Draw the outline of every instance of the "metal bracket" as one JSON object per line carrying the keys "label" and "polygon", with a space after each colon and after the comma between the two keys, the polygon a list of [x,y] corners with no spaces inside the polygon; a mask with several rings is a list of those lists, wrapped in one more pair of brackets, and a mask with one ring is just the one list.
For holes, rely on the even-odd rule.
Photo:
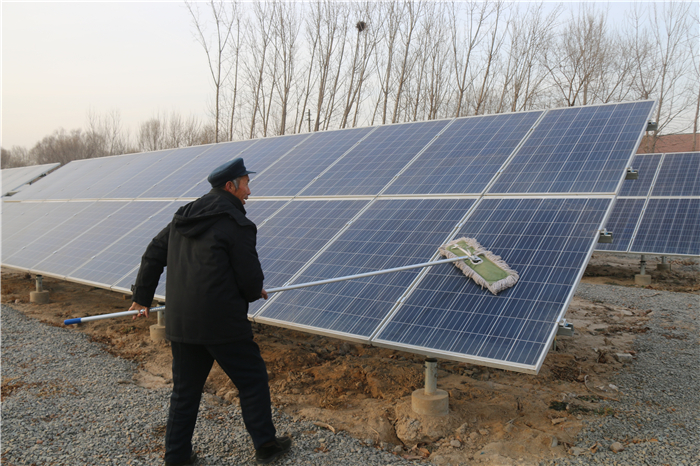
{"label": "metal bracket", "polygon": [[632,167],[628,167],[626,173],[625,181],[626,180],[634,180],[638,179],[638,171],[633,169]]}
{"label": "metal bracket", "polygon": [[613,233],[608,231],[604,228],[600,233],[598,243],[612,243],[613,241]]}
{"label": "metal bracket", "polygon": [[646,131],[655,131],[658,129],[658,125],[657,122],[652,121],[648,121]]}
{"label": "metal bracket", "polygon": [[564,319],[562,319],[558,324],[557,332],[557,336],[573,336],[574,334],[574,326],[572,323],[568,322]]}

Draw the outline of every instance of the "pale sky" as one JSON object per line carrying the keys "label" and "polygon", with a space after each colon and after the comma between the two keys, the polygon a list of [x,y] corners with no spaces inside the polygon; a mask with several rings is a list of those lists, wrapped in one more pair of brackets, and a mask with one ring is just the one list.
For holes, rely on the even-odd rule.
{"label": "pale sky", "polygon": [[2,122],[1,145],[8,150],[17,145],[30,149],[41,139],[62,127],[68,130],[87,127],[88,110],[102,116],[115,109],[120,110],[122,123],[133,135],[138,124],[158,114],[164,115],[176,111],[183,117],[195,116],[202,120],[207,119],[207,102],[212,93],[205,53],[200,44],[195,41],[190,16],[183,2],[10,2],[2,0]]}

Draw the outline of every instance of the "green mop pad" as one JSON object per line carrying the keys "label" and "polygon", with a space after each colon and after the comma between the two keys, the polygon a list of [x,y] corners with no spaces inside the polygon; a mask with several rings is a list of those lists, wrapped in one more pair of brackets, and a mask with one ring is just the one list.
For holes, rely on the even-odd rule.
{"label": "green mop pad", "polygon": [[513,270],[498,256],[485,249],[473,238],[462,237],[447,243],[439,248],[440,254],[447,258],[465,257],[464,261],[453,262],[467,277],[471,278],[483,288],[488,288],[494,295],[516,284],[519,278],[518,274]]}

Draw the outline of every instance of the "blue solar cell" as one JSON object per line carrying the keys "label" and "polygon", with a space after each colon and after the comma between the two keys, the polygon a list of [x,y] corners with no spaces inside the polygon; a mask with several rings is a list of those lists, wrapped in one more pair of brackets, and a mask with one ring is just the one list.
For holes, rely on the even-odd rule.
{"label": "blue solar cell", "polygon": [[618,196],[605,228],[613,233],[613,243],[598,243],[596,247],[597,251],[609,251],[626,252],[632,239],[633,234],[638,223],[646,200],[637,198],[638,199],[620,198]]}
{"label": "blue solar cell", "polygon": [[109,166],[100,168],[98,172],[92,174],[76,186],[70,193],[70,199],[99,199],[104,197],[111,191],[118,187],[126,180],[137,174],[150,171],[152,165],[170,153],[170,151],[162,151],[158,152],[154,152],[124,155],[112,158],[113,160]]}
{"label": "blue solar cell", "polygon": [[45,203],[38,203],[32,212],[33,221],[29,220],[24,223],[20,223],[17,230],[11,230],[7,232],[7,236],[5,236],[5,231],[2,241],[2,258],[3,264],[18,266],[13,257],[27,250],[32,243],[66,220],[87,207],[93,203],[86,202],[77,202],[73,203],[61,202],[47,202]]}
{"label": "blue solar cell", "polygon": [[[248,143],[249,145],[241,152],[235,152],[217,145],[215,149],[211,154],[207,154],[207,158],[201,161],[202,167],[197,170],[198,179],[194,184],[187,183],[191,188],[181,196],[186,197],[200,197],[208,192],[212,188],[207,179],[208,175],[218,166],[237,157],[242,157],[247,168],[252,171],[260,172],[307,138],[309,134],[301,134],[254,140],[252,145],[249,140],[234,144]],[[256,175],[252,174],[249,178],[254,179]]]}
{"label": "blue solar cell", "polygon": [[458,119],[447,128],[432,145],[390,185],[385,194],[481,193],[493,177],[543,112],[525,112],[508,114],[482,116]]}
{"label": "blue solar cell", "polygon": [[[377,200],[336,240],[311,265],[294,283],[301,283],[397,267],[426,261],[436,254],[438,248],[475,201],[471,199],[434,199],[412,200]],[[379,324],[421,270],[414,269],[406,271],[285,292],[274,300],[256,318],[279,320],[288,323],[367,338]]]}
{"label": "blue solar cell", "polygon": [[75,184],[84,185],[88,179],[96,173],[102,163],[102,159],[86,159],[72,161],[53,172],[51,177],[44,179],[37,183],[30,186],[13,196],[11,200],[37,200],[49,198],[60,191]]}
{"label": "blue solar cell", "polygon": [[[258,228],[257,248],[265,276],[265,287],[269,288],[282,286],[305,264],[349,221],[366,205],[368,201],[337,201],[321,200],[317,201],[294,201]],[[263,303],[257,302],[251,305],[249,312],[251,315],[258,310]]]}
{"label": "blue solar cell", "polygon": [[476,238],[483,246],[504,259],[520,276],[519,283],[495,296],[481,288],[450,264],[434,267],[421,282],[374,340],[379,343],[448,353],[463,359],[489,365],[504,365],[527,371],[537,371],[547,349],[547,344],[577,282],[611,201],[607,199],[486,199],[482,200],[457,235]]}
{"label": "blue solar cell", "polygon": [[[186,197],[185,193],[204,180],[218,166],[239,156],[247,148],[254,145],[257,141],[239,141],[219,144],[178,149],[165,160],[162,165],[163,171],[159,173],[155,173],[147,185],[148,189],[140,191],[135,197],[144,198],[169,198]],[[211,187],[207,182],[208,189],[200,195],[206,194]]]}
{"label": "blue solar cell", "polygon": [[[129,223],[133,229],[126,234],[113,241],[105,248],[93,256],[86,262],[68,273],[68,278],[83,281],[87,281],[110,286],[116,283],[140,264],[140,260],[150,240],[169,222],[177,208],[186,203],[182,201],[173,202],[159,202],[160,210],[146,215],[134,215]],[[140,202],[131,204],[143,204]]]}
{"label": "blue solar cell", "polygon": [[295,195],[311,182],[318,175],[367,134],[374,128],[359,128],[353,129],[314,133],[273,165],[259,174],[253,175],[254,181],[252,185],[256,196],[291,196]]}
{"label": "blue solar cell", "polygon": [[629,160],[636,148],[647,123],[654,101],[559,109],[548,111],[541,121],[498,178],[489,193],[611,193],[615,192]]}
{"label": "blue solar cell", "polygon": [[134,227],[134,219],[140,220],[153,215],[169,204],[169,202],[156,201],[144,202],[118,202],[100,203],[100,205],[110,204],[105,208],[114,209],[105,216],[97,217],[93,224],[84,229],[75,228],[73,237],[43,260],[32,267],[35,270],[56,275],[68,275],[73,271],[107,248],[124,235],[130,232]]}
{"label": "blue solar cell", "polygon": [[102,218],[122,206],[120,203],[71,202],[55,202],[46,204],[49,210],[46,214],[23,230],[16,241],[10,240],[10,256],[3,259],[3,263],[25,269],[30,269],[75,237],[77,233],[85,230],[91,226],[97,218]]}
{"label": "blue solar cell", "polygon": [[102,181],[109,178],[112,173],[118,171],[127,164],[127,162],[139,156],[135,154],[131,154],[126,156],[113,156],[89,159],[83,162],[92,166],[92,170],[84,174],[79,178],[71,177],[71,179],[63,180],[60,186],[56,185],[48,192],[44,196],[45,199],[58,199],[63,200],[76,199],[80,198],[85,199],[93,198],[93,196],[81,196],[81,194],[89,191],[92,186],[99,186]]}
{"label": "blue solar cell", "polygon": [[37,216],[44,215],[45,211],[41,207],[43,203],[6,202],[5,202],[2,202],[2,213],[0,214],[2,219],[2,252],[4,257],[8,254],[7,245],[7,241],[24,228],[37,220]]}
{"label": "blue solar cell", "polygon": [[633,158],[632,167],[638,171],[638,179],[634,180],[625,180],[619,193],[618,196],[637,196],[646,197],[650,190],[661,159],[661,154],[638,154]]}
{"label": "blue solar cell", "polygon": [[17,191],[24,188],[24,185],[30,182],[56,168],[61,164],[58,163],[52,163],[48,164],[36,165],[13,168],[2,168],[2,185],[3,195],[9,192]]}
{"label": "blue solar cell", "polygon": [[378,128],[320,177],[299,194],[305,196],[354,195],[377,195],[395,175],[417,154],[448,124],[448,120],[434,121],[383,126]]}
{"label": "blue solar cell", "polygon": [[688,153],[672,153],[664,154],[663,162],[652,192],[652,196],[700,196],[700,152],[692,152]]}
{"label": "blue solar cell", "polygon": [[700,199],[657,199],[651,198],[648,202],[647,206],[641,219],[639,227],[633,243],[629,252],[677,255],[700,255]]}

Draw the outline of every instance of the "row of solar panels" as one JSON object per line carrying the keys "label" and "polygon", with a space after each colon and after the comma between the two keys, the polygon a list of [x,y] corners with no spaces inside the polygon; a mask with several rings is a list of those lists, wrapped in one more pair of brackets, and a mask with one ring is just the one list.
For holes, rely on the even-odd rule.
{"label": "row of solar panels", "polygon": [[[51,183],[37,184],[14,196],[13,200],[72,199],[121,199],[196,198],[210,190],[206,178],[213,168],[237,156],[243,157],[247,165],[258,172],[253,178],[254,196],[310,196],[314,197],[375,195],[481,194],[488,188],[489,194],[584,193],[614,193],[621,178],[619,167],[628,163],[630,146],[638,142],[638,129],[634,123],[644,118],[651,101],[631,104],[573,108],[486,116],[333,131],[192,147],[182,149],[75,161],[61,168]],[[531,134],[512,160],[504,167],[506,161],[536,124],[538,129]],[[489,186],[497,172],[499,177]]]}
{"label": "row of solar panels", "polygon": [[24,185],[30,183],[38,178],[43,176],[60,166],[60,163],[51,163],[49,164],[35,165],[23,167],[19,167],[6,169],[2,169],[2,176],[1,180],[2,184],[2,195],[4,196],[16,192],[25,187]]}
{"label": "row of solar panels", "polygon": [[[475,285],[450,264],[281,293],[251,308],[251,316],[257,321],[422,353],[527,372],[537,372],[582,274],[655,103],[650,101],[394,125],[281,137],[75,162],[3,203],[3,265],[127,291],[136,276],[140,256],[151,238],[168,222],[177,207],[207,191],[206,175],[217,165],[240,155],[257,174],[251,184],[254,196],[246,206],[251,219],[259,225],[258,247],[268,288],[410,264],[435,259],[438,246],[455,237],[470,236],[503,259],[520,274],[519,284],[495,296]],[[162,297],[164,278],[157,292]]]}
{"label": "row of solar panels", "polygon": [[638,180],[625,180],[605,228],[613,232],[613,244],[598,244],[597,251],[623,252],[641,254],[650,254],[700,256],[700,152],[688,153],[640,154],[634,158],[633,165],[639,174]]}

